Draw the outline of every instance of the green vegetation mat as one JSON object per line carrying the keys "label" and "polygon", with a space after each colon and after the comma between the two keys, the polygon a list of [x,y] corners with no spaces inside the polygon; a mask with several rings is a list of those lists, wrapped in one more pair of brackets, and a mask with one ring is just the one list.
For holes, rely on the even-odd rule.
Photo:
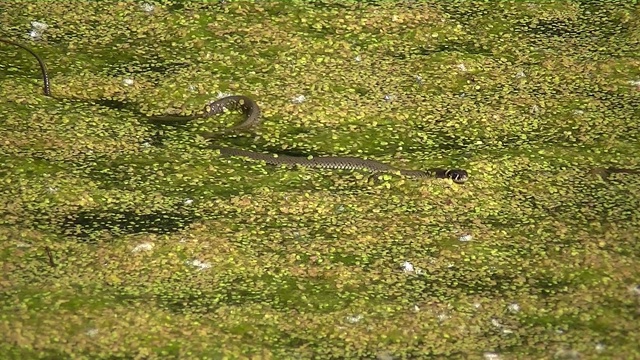
{"label": "green vegetation mat", "polygon": [[[0,36],[27,44],[45,59],[50,71],[53,97],[44,97],[36,60],[20,48],[0,43],[0,352],[2,359],[555,359],[640,359],[640,217],[640,5],[635,1],[154,1],[9,1],[0,2]],[[280,168],[241,159],[219,157],[197,134],[232,126],[242,115],[230,113],[177,126],[150,124],[147,115],[195,113],[222,94],[243,94],[255,99],[264,112],[264,122],[254,135],[219,139],[223,145],[286,154],[359,156],[407,169],[440,167],[468,169],[470,180],[461,186],[446,180],[414,180],[391,175],[376,183],[360,172]]]}

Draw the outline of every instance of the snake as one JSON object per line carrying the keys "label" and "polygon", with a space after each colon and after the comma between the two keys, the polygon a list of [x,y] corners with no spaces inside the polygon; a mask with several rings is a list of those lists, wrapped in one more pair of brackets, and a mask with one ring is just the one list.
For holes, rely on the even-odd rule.
{"label": "snake", "polygon": [[[362,170],[371,172],[375,175],[383,173],[398,174],[409,178],[420,179],[430,178],[443,179],[449,179],[456,183],[461,184],[467,181],[469,177],[466,170],[457,169],[434,168],[423,170],[410,170],[400,169],[378,161],[346,156],[328,156],[308,157],[259,152],[230,147],[216,147],[222,157],[237,157],[260,161],[272,165],[290,167],[300,166],[310,168],[344,170]],[[206,140],[212,140],[226,134],[249,130],[259,125],[261,121],[261,109],[253,99],[243,95],[232,95],[220,98],[207,104],[202,112],[191,115],[172,115],[150,116],[149,120],[153,123],[160,123],[187,122],[192,120],[206,118],[220,114],[226,111],[241,111],[244,115],[244,120],[236,125],[217,132],[209,132],[201,134]],[[16,46],[30,53],[38,61],[43,81],[43,91],[46,96],[52,97],[50,82],[46,66],[42,58],[30,48],[20,43],[0,37],[0,42]]]}

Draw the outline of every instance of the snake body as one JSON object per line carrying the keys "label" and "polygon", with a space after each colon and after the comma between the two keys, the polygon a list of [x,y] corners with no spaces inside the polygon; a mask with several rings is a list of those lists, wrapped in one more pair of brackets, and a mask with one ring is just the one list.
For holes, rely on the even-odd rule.
{"label": "snake body", "polygon": [[429,171],[417,170],[409,170],[397,169],[393,167],[377,161],[353,157],[300,157],[262,153],[235,148],[219,148],[221,155],[225,156],[242,157],[260,160],[273,165],[292,166],[297,165],[312,168],[330,169],[351,170],[366,170],[375,173],[398,173],[401,175],[416,178],[449,178],[458,183],[466,181],[467,175],[459,170],[433,169]]}
{"label": "snake body", "polygon": [[38,63],[40,67],[43,80],[43,93],[47,96],[52,96],[50,88],[50,83],[47,69],[45,64],[42,58],[30,48],[20,43],[4,38],[0,38],[0,42],[3,42],[12,45],[16,46],[28,52],[33,56],[34,56]]}
{"label": "snake body", "polygon": [[[377,161],[353,157],[339,157],[335,156],[315,157],[302,157],[264,153],[228,147],[218,147],[220,154],[226,157],[242,157],[265,162],[272,165],[291,166],[300,166],[312,168],[350,170],[365,170],[375,173],[394,173],[413,178],[431,178],[450,179],[457,183],[464,183],[468,178],[468,174],[465,170],[436,168],[425,170],[407,170],[399,169]],[[248,97],[240,95],[234,95],[221,98],[210,103],[205,107],[204,111],[198,114],[185,116],[175,115],[153,116],[148,119],[156,123],[169,123],[178,121],[183,122],[201,118],[205,118],[219,114],[227,110],[239,110],[245,115],[245,119],[239,124],[219,132],[212,132],[201,134],[207,139],[213,139],[225,134],[250,129],[260,124],[261,112],[259,107],[255,101]],[[44,94],[51,97],[49,79],[45,64],[37,54],[26,46],[7,39],[0,38],[0,41],[17,46],[27,51],[36,58],[40,66],[44,83]]]}

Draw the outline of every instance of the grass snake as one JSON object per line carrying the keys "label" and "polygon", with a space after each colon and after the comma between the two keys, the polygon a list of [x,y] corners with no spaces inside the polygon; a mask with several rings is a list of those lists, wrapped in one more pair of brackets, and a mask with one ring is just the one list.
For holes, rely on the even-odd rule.
{"label": "grass snake", "polygon": [[[264,153],[228,147],[217,147],[222,156],[233,157],[242,157],[262,161],[268,164],[286,166],[300,166],[312,168],[350,170],[365,170],[375,173],[394,173],[413,178],[431,178],[450,179],[457,183],[464,183],[468,178],[468,173],[461,169],[452,169],[434,168],[426,170],[407,170],[399,169],[377,161],[354,157],[338,156],[306,157]],[[241,110],[246,118],[239,124],[219,132],[212,132],[201,134],[206,139],[213,139],[227,133],[251,129],[260,123],[261,115],[260,109],[256,102],[248,97],[240,95],[234,95],[221,98],[208,104],[202,113],[185,116],[177,115],[153,116],[148,119],[155,123],[168,123],[178,121],[183,122],[201,118],[205,118],[219,114],[227,110]],[[43,91],[46,96],[52,96],[49,78],[45,64],[41,57],[25,45],[0,37],[0,42],[17,46],[25,50],[35,57],[40,66],[43,82]]]}

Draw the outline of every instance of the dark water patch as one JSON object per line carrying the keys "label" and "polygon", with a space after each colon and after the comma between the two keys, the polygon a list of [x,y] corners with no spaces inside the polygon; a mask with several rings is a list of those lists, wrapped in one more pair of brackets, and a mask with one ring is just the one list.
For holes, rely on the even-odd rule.
{"label": "dark water patch", "polygon": [[614,37],[621,37],[633,30],[628,25],[619,21],[614,13],[628,7],[628,2],[619,2],[616,6],[614,1],[597,5],[598,1],[590,1],[588,2],[582,2],[576,18],[571,19],[527,18],[518,27],[519,29],[532,34],[544,36],[554,36],[568,38],[577,38],[591,41],[608,39]]}
{"label": "dark water patch", "polygon": [[[629,187],[634,186],[630,180],[637,178],[638,174],[612,174],[610,179],[598,182],[585,183],[585,179],[577,179],[571,183],[557,183],[550,186],[548,191],[535,190],[527,191],[520,189],[514,189],[514,200],[523,206],[531,209],[547,218],[564,219],[568,221],[580,221],[591,222],[595,221],[608,222],[634,222],[638,221],[637,209],[640,204],[640,200],[629,193]],[[573,189],[570,193],[559,197],[554,190],[563,188]],[[598,176],[585,171],[584,177],[593,177]],[[625,182],[624,176],[631,178]],[[617,175],[624,178],[618,180]]]}
{"label": "dark water patch", "polygon": [[[3,359],[27,359],[50,360],[70,359],[70,353],[55,349],[44,347],[39,347],[38,350],[33,349],[33,350],[26,347],[13,347],[3,346]],[[133,359],[133,357],[128,358],[126,357],[121,357],[117,360]],[[113,356],[107,358],[112,360]]]}
{"label": "dark water patch", "polygon": [[521,29],[529,33],[539,35],[551,37],[574,37],[581,34],[588,35],[588,30],[581,28],[577,23],[564,20],[553,20],[535,19],[524,23],[521,25]]}
{"label": "dark water patch", "polygon": [[133,112],[138,110],[138,108],[133,106],[130,102],[109,98],[102,98],[104,99],[86,100],[88,102],[109,108],[115,110],[128,110]]}
{"label": "dark water patch", "polygon": [[413,301],[419,301],[426,298],[445,298],[456,297],[459,292],[468,295],[500,296],[501,297],[523,293],[536,294],[543,297],[550,297],[566,293],[575,288],[580,283],[588,283],[592,281],[578,278],[571,280],[560,274],[548,273],[528,274],[526,283],[518,280],[522,278],[521,270],[493,269],[483,267],[476,269],[453,266],[446,269],[446,272],[438,272],[432,273],[426,270],[424,274],[417,275],[409,274],[405,282],[397,285],[404,289],[407,298]]}
{"label": "dark water patch", "polygon": [[473,1],[469,1],[453,0],[455,1],[438,2],[437,5],[448,15],[458,20],[472,19],[472,18],[485,16],[490,14],[488,7],[490,6],[496,12],[504,10],[491,5],[487,6],[485,2]]}
{"label": "dark water patch", "polygon": [[[420,134],[420,140],[413,137],[408,137],[403,140],[405,144],[403,147],[407,153],[435,152],[446,153],[463,152],[469,150],[469,146],[473,146],[471,141],[467,140],[463,136],[444,131],[435,131],[423,126],[419,125],[415,127]],[[390,149],[386,149],[382,153],[388,154]]]}
{"label": "dark water patch", "polygon": [[83,211],[67,215],[61,222],[58,229],[62,234],[82,239],[92,239],[106,231],[114,236],[120,236],[130,234],[148,233],[161,234],[167,234],[182,230],[200,219],[193,210],[185,210],[179,211],[155,211],[144,213],[131,210],[127,211],[123,210]]}
{"label": "dark water patch", "polygon": [[[308,5],[314,7],[322,9],[348,9],[354,6],[355,2],[350,3],[347,1],[323,0],[312,0],[308,1]],[[367,3],[371,1],[361,1],[361,3]]]}
{"label": "dark water patch", "polygon": [[138,59],[134,60],[129,60],[115,59],[116,62],[108,64],[101,72],[110,77],[116,77],[138,75],[143,75],[147,79],[151,79],[154,85],[160,84],[166,76],[175,74],[181,70],[186,69],[193,65],[185,61],[167,60],[163,59],[159,54],[154,55],[147,55],[148,59],[142,61]]}
{"label": "dark water patch", "polygon": [[511,273],[505,272],[490,271],[483,269],[483,273],[479,274],[478,270],[461,268],[456,266],[446,269],[446,274],[429,273],[422,275],[414,275],[408,276],[405,282],[401,285],[405,290],[409,297],[418,301],[424,298],[441,297],[454,297],[454,294],[460,292],[468,295],[511,294],[517,293],[523,291],[527,286],[523,284],[518,286],[515,281],[520,275],[516,272]]}
{"label": "dark water patch", "polygon": [[554,273],[543,273],[533,277],[529,277],[528,281],[529,283],[530,291],[542,296],[543,297],[551,297],[560,294],[568,293],[571,289],[575,288],[575,282],[564,278],[562,274]]}
{"label": "dark water patch", "polygon": [[335,311],[347,306],[351,300],[330,295],[336,292],[330,284],[320,281],[312,282],[305,282],[304,289],[298,288],[298,281],[294,278],[266,275],[257,277],[233,275],[228,278],[223,277],[214,289],[190,286],[185,279],[179,278],[172,279],[163,284],[162,288],[157,290],[155,297],[156,301],[161,307],[176,313],[195,313],[199,314],[214,313],[220,306],[238,306],[252,304],[268,304],[273,309],[287,312],[292,309],[304,309],[313,310],[325,313]]}
{"label": "dark water patch", "polygon": [[472,55],[493,56],[491,48],[476,42],[466,41],[468,42],[458,41],[448,41],[429,46],[424,46],[413,48],[408,51],[402,52],[388,52],[387,54],[390,56],[400,60],[405,60],[417,56],[429,56],[447,53],[456,53]]}
{"label": "dark water patch", "polygon": [[208,11],[219,11],[227,9],[230,5],[234,4],[232,0],[219,0],[197,1],[181,1],[165,0],[161,0],[160,3],[164,5],[167,9],[171,11],[181,12],[190,11],[188,12],[197,11],[201,12]]}
{"label": "dark water patch", "polygon": [[77,98],[64,98],[63,101],[67,102],[72,103],[97,106],[106,108],[120,112],[125,111],[139,117],[146,117],[146,115],[140,111],[140,107],[138,104],[125,100],[110,98],[87,99]]}

